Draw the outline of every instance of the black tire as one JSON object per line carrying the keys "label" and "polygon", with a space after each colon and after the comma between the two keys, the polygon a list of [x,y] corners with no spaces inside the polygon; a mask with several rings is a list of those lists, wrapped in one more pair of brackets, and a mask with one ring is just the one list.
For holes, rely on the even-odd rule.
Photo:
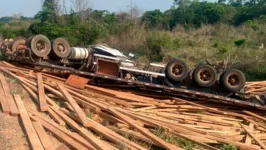
{"label": "black tire", "polygon": [[217,74],[216,70],[212,67],[208,65],[200,65],[202,66],[198,66],[194,71],[193,74],[193,78],[194,80],[199,86],[204,87],[211,87],[216,82],[217,78]]}
{"label": "black tire", "polygon": [[239,91],[244,88],[246,81],[245,75],[240,71],[236,69],[232,69],[227,71],[222,74],[221,81],[220,81],[224,88],[229,91],[231,92],[235,92]]}
{"label": "black tire", "polygon": [[35,36],[29,36],[31,37],[27,38],[26,42],[26,46],[29,47],[30,47],[30,45],[31,39]]}
{"label": "black tire", "polygon": [[14,40],[11,45],[10,48],[12,54],[16,52],[17,50],[22,49],[26,47],[26,38],[22,37],[19,37],[15,39]]}
{"label": "black tire", "polygon": [[51,53],[48,55],[53,59],[67,58],[69,55],[71,51],[69,42],[66,39],[62,38],[56,38],[56,39],[52,41],[52,46],[51,44],[52,49]]}
{"label": "black tire", "polygon": [[35,37],[34,35],[30,41],[30,46],[29,46],[31,49],[33,54],[39,57],[44,57],[48,56],[49,52],[50,54],[51,49],[51,45],[49,40],[46,36],[42,35],[36,35]]}
{"label": "black tire", "polygon": [[2,45],[4,41],[3,37],[0,36],[0,48],[1,46]]}
{"label": "black tire", "polygon": [[174,82],[178,82],[184,80],[188,75],[189,69],[187,65],[184,61],[180,60],[173,60],[169,62],[166,67],[165,74],[166,72],[166,76],[170,81]]}

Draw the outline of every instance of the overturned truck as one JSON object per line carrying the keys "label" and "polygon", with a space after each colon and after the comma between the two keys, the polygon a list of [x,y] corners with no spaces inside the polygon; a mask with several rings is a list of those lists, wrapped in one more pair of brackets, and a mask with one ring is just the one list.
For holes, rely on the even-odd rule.
{"label": "overturned truck", "polygon": [[147,90],[196,99],[206,100],[231,104],[266,110],[266,107],[260,102],[249,100],[244,100],[243,96],[239,97],[246,81],[244,74],[240,71],[236,69],[222,69],[219,67],[212,65],[200,65],[195,68],[190,70],[187,64],[182,60],[174,59],[166,64],[151,63],[145,66],[138,64],[129,57],[117,50],[101,45],[95,45],[84,48],[76,47],[70,47],[68,41],[63,38],[58,38],[51,41],[43,35],[35,35],[27,39],[22,37],[19,37],[13,40],[6,40],[0,43],[1,45],[1,52],[11,61],[28,64],[36,68],[43,69],[50,72],[73,73],[90,79],[90,83],[101,85],[106,85],[129,86]]}

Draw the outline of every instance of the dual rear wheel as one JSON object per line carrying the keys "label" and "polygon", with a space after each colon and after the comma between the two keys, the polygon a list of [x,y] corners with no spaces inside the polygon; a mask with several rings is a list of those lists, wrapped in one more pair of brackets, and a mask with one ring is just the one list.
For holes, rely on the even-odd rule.
{"label": "dual rear wheel", "polygon": [[[233,69],[225,71],[219,78],[221,85],[227,90],[231,92],[236,92],[241,90],[245,85],[246,79],[243,73],[240,71],[236,69]],[[193,79],[195,83],[202,87],[212,87],[217,81],[219,76],[218,76],[217,72],[212,66],[208,65],[199,65],[193,72]],[[188,65],[183,61],[181,60],[171,60],[167,65],[165,71],[166,77],[173,83],[182,81],[186,79],[188,75],[189,71]]]}
{"label": "dual rear wheel", "polygon": [[15,53],[18,50],[27,47],[31,49],[31,57],[36,60],[46,57],[49,55],[51,58],[52,59],[56,60],[58,59],[62,59],[68,57],[71,51],[68,41],[63,38],[58,38],[54,40],[51,43],[49,40],[46,36],[42,35],[34,35],[36,36],[31,36],[31,37],[27,39],[25,38],[17,38],[12,42],[11,47],[11,53]]}

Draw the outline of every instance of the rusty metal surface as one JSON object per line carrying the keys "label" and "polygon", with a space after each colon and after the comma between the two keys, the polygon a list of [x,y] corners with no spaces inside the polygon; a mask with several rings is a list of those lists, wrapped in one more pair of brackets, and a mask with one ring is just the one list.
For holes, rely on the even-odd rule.
{"label": "rusty metal surface", "polygon": [[107,75],[116,77],[118,76],[119,68],[118,64],[116,62],[110,61],[103,59],[98,59],[97,63],[98,61],[97,72],[95,73],[100,74]]}
{"label": "rusty metal surface", "polygon": [[65,83],[70,86],[80,89],[84,89],[87,84],[89,81],[89,79],[78,76],[72,74],[72,75],[69,76]]}

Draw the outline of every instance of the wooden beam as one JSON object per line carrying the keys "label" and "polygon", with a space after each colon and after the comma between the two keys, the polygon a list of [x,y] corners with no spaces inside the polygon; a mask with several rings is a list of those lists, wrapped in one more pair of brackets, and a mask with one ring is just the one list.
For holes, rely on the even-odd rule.
{"label": "wooden beam", "polygon": [[52,108],[65,122],[75,130],[87,140],[96,148],[100,150],[109,150],[114,149],[110,147],[103,143],[104,142],[94,136],[93,134],[84,128],[80,126],[73,120],[58,110],[57,110],[54,108]]}
{"label": "wooden beam", "polygon": [[48,108],[45,96],[45,92],[42,78],[42,74],[41,73],[37,73],[37,77],[38,91],[38,97],[39,101],[40,109],[42,112],[47,111],[48,111]]}
{"label": "wooden beam", "polygon": [[0,83],[0,100],[2,108],[3,113],[8,114],[10,113],[10,108],[7,100],[3,89],[3,87]]}
{"label": "wooden beam", "polygon": [[[250,145],[251,145],[252,139],[248,133],[245,140],[245,144]],[[254,126],[254,124],[250,123],[249,124],[249,129],[252,133],[253,132]]]}
{"label": "wooden beam", "polygon": [[[83,146],[74,140],[69,136],[63,132],[62,132],[51,125],[47,123],[43,122],[41,122],[42,126],[46,129],[48,130],[61,140],[65,142],[65,144],[66,144],[72,148],[72,149],[79,150],[87,150],[87,148]],[[38,117],[32,116],[31,117],[32,119],[36,121],[40,121],[36,118]]]}
{"label": "wooden beam", "polygon": [[250,136],[259,144],[262,148],[266,150],[266,145],[257,137],[248,129],[243,125],[241,123],[241,125]]}
{"label": "wooden beam", "polygon": [[57,123],[62,126],[66,126],[66,123],[52,110],[49,106],[48,108],[48,112],[52,119]]}
{"label": "wooden beam", "polygon": [[55,149],[58,150],[70,150],[65,144],[61,144]]}
{"label": "wooden beam", "polygon": [[45,131],[43,127],[40,123],[41,122],[32,122],[33,125],[39,137],[39,139],[40,139],[43,146],[45,150],[54,150],[54,149],[49,137]]}
{"label": "wooden beam", "polygon": [[11,114],[11,115],[15,116],[19,115],[19,112],[13,97],[10,92],[10,89],[5,77],[4,76],[3,74],[0,74],[0,79],[3,89],[7,102],[8,102]]}
{"label": "wooden beam", "polygon": [[144,135],[149,138],[154,142],[155,142],[159,145],[168,150],[181,150],[182,148],[177,147],[161,139],[150,132],[146,129],[140,126],[139,126],[137,122],[131,118],[127,116],[126,116],[112,108],[108,108],[108,111],[123,121],[130,125],[130,126],[135,128]]}
{"label": "wooden beam", "polygon": [[244,113],[249,115],[255,118],[262,120],[266,122],[266,118],[258,115],[249,111],[243,111]]}
{"label": "wooden beam", "polygon": [[66,99],[70,104],[75,111],[78,117],[83,125],[84,126],[86,126],[88,121],[87,122],[87,117],[83,111],[77,103],[69,93],[66,88],[65,88],[63,84],[59,83],[57,83],[58,86],[60,90]]}
{"label": "wooden beam", "polygon": [[70,131],[67,129],[57,124],[53,121],[42,116],[37,112],[34,112],[34,117],[30,117],[32,118],[36,121],[40,122],[43,126],[44,124],[50,126],[51,126],[55,128],[55,130],[58,130],[62,132],[76,141],[80,144],[87,148],[87,149],[96,150],[89,142],[78,134],[75,133]]}
{"label": "wooden beam", "polygon": [[21,99],[20,95],[14,95],[15,100],[17,104],[20,114],[20,116],[22,120],[22,122],[28,136],[29,141],[30,141],[31,148],[34,150],[43,150],[43,147],[39,138],[32,124],[26,109],[24,106],[23,101]]}
{"label": "wooden beam", "polygon": [[[118,145],[122,143],[127,147],[130,149],[146,150],[145,149],[145,148],[131,141],[126,138],[125,138],[119,134],[118,134],[115,132],[95,121],[89,119],[89,128],[94,131],[101,135],[102,135],[107,139],[112,142],[118,144]],[[66,110],[61,108],[60,110],[66,114],[68,116],[74,120],[76,120],[78,122],[76,115]]]}

